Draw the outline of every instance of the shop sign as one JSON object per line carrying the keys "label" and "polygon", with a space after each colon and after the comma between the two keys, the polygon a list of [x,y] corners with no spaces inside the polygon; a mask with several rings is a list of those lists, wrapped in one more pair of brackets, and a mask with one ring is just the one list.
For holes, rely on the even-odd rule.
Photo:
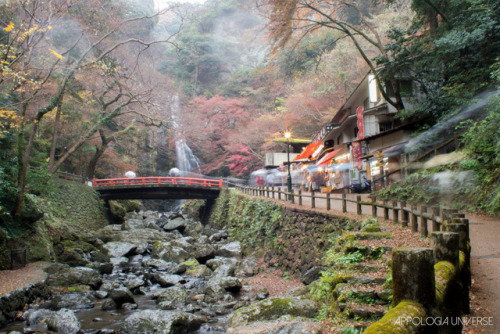
{"label": "shop sign", "polygon": [[363,112],[363,108],[359,106],[356,112],[357,116],[358,138],[359,140],[364,139],[365,135],[364,134],[364,129]]}
{"label": "shop sign", "polygon": [[352,142],[352,151],[353,165],[355,169],[361,170],[363,169],[362,158],[361,160],[362,154],[361,142],[357,141],[358,142]]}

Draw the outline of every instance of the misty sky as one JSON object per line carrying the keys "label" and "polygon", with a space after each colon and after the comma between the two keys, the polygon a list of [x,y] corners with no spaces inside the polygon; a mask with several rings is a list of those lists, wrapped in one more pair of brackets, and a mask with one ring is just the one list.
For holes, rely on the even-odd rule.
{"label": "misty sky", "polygon": [[207,0],[154,0],[157,8],[161,10],[163,8],[169,3],[203,3]]}

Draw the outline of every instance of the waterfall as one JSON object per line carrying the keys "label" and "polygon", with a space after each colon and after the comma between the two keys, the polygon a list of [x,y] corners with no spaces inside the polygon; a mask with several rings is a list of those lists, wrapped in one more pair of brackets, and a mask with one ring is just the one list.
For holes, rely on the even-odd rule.
{"label": "waterfall", "polygon": [[181,131],[178,121],[178,118],[182,110],[180,104],[179,98],[176,94],[173,99],[172,110],[173,127],[174,127],[176,139],[175,144],[175,148],[177,160],[176,166],[179,170],[182,175],[191,172],[195,172],[201,174],[200,167],[200,161],[196,155],[193,152],[183,137]]}

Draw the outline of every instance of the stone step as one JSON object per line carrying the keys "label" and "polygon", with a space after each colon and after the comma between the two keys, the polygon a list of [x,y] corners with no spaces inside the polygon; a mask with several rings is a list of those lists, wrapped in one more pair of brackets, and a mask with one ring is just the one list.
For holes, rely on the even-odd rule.
{"label": "stone step", "polygon": [[359,289],[350,287],[348,283],[341,283],[336,286],[333,292],[333,295],[339,303],[344,303],[350,301],[354,301],[359,304],[368,305],[386,305],[391,302],[392,290],[385,289],[380,291],[373,289]]}
{"label": "stone step", "polygon": [[385,278],[375,277],[353,276],[348,278],[347,277],[347,282],[357,284],[361,284],[365,285],[372,284],[380,285],[384,284],[386,280]]}
{"label": "stone step", "polygon": [[394,237],[390,232],[350,232],[352,233],[347,233],[343,235],[339,238],[338,243],[341,244],[351,241],[360,240],[371,240],[390,239]]}
{"label": "stone step", "polygon": [[344,253],[347,254],[351,253],[358,252],[364,255],[372,257],[377,257],[386,253],[391,252],[393,248],[389,246],[385,246],[371,247],[360,245],[351,245],[353,246],[348,246],[344,248]]}
{"label": "stone step", "polygon": [[357,271],[363,273],[368,273],[377,272],[381,270],[380,266],[366,264],[360,263],[349,264],[347,263],[339,263],[335,264],[337,265],[339,269],[349,269]]}
{"label": "stone step", "polygon": [[349,304],[350,305],[344,304],[339,304],[340,311],[346,314],[349,319],[364,319],[377,320],[383,317],[385,309],[378,307],[377,308],[373,307],[365,306],[354,304],[355,305]]}

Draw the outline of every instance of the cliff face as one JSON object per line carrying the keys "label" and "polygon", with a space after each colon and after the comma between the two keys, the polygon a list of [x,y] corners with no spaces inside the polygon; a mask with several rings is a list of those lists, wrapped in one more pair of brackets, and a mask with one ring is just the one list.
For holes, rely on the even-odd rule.
{"label": "cliff face", "polygon": [[27,262],[42,261],[54,259],[61,255],[61,245],[63,241],[72,241],[77,249],[81,243],[92,244],[92,238],[90,232],[107,225],[106,212],[96,192],[90,187],[81,183],[58,179],[50,180],[49,190],[39,196],[29,195],[27,201],[31,211],[35,213],[37,218],[34,222],[23,222],[0,228],[0,269],[10,269],[10,253],[11,249],[27,248]]}

